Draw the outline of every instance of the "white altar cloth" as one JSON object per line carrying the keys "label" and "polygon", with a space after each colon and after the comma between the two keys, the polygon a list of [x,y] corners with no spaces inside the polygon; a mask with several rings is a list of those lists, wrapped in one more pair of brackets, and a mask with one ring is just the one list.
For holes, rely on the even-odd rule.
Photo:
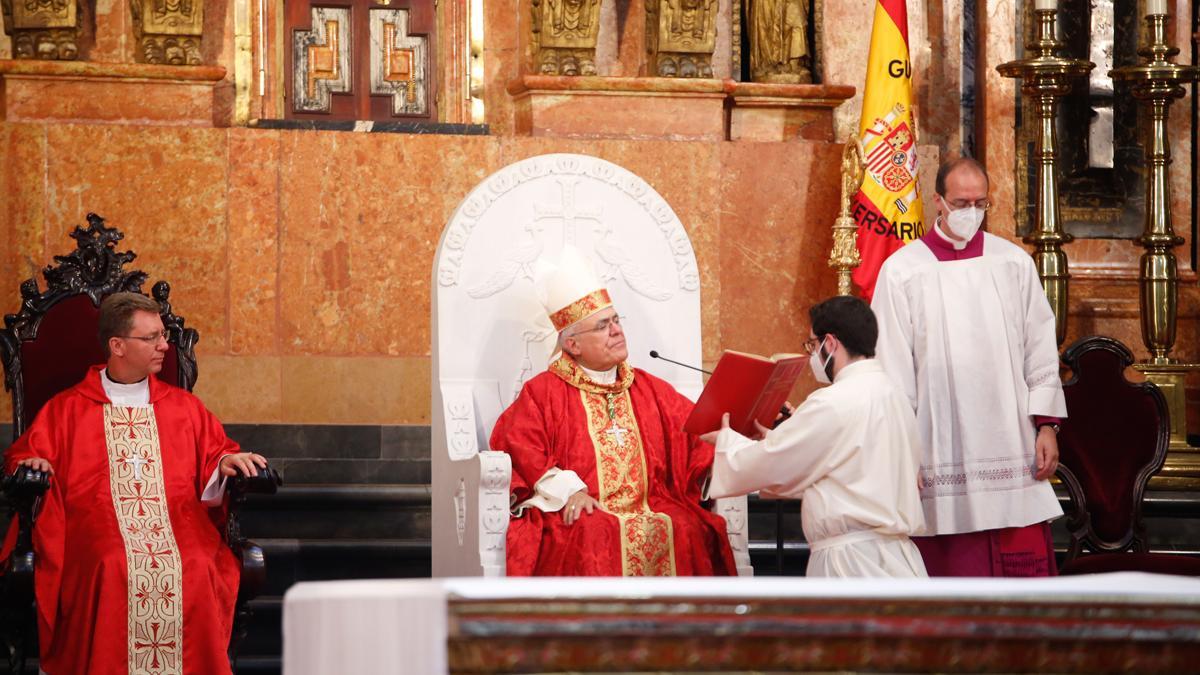
{"label": "white altar cloth", "polygon": [[1117,573],[1066,577],[1010,579],[994,578],[875,579],[739,578],[671,578],[657,579],[591,578],[474,578],[415,580],[364,580],[299,583],[288,591],[284,600],[283,624],[284,644],[283,667],[284,675],[324,675],[341,672],[363,675],[408,673],[434,675],[447,672],[448,602],[455,601],[521,599],[529,600],[628,599],[672,598],[697,600],[726,598],[771,599],[850,598],[892,600],[899,598],[964,600],[1055,601],[1082,603],[1127,602],[1200,605],[1200,579],[1139,573]]}

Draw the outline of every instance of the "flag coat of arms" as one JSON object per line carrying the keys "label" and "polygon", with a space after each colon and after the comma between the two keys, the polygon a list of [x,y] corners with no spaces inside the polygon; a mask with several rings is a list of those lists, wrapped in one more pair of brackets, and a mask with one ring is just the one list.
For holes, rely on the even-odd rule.
{"label": "flag coat of arms", "polygon": [[859,132],[865,154],[866,171],[863,183],[852,204],[852,214],[858,225],[858,245],[862,262],[853,272],[853,281],[867,300],[871,297],[880,267],[889,254],[924,234],[922,205],[917,186],[916,130],[911,107],[911,67],[909,59],[906,0],[876,0]]}

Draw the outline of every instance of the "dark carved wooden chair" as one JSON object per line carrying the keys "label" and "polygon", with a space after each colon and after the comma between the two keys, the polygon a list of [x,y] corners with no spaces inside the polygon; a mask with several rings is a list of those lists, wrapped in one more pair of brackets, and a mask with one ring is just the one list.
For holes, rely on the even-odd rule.
{"label": "dark carved wooden chair", "polygon": [[[41,292],[34,277],[20,284],[21,310],[5,316],[0,336],[0,353],[5,371],[5,386],[11,394],[13,406],[13,441],[19,437],[53,395],[79,382],[93,364],[104,363],[104,354],[96,337],[100,301],[109,294],[126,291],[140,293],[148,274],[123,268],[137,257],[132,251],[118,252],[115,245],[124,237],[120,231],[106,226],[102,217],[88,213],[88,228],[76,227],[70,236],[76,241],[76,249],[42,271],[48,288]],[[6,642],[11,672],[20,673],[35,636],[33,578],[36,562],[31,543],[37,504],[52,480],[45,473],[20,468],[0,481],[0,494],[14,513],[18,524],[15,550],[2,565],[0,634]],[[265,563],[261,547],[241,536],[238,514],[247,493],[274,493],[282,480],[272,468],[252,478],[238,477],[230,482],[226,541],[241,563],[242,572],[230,651],[231,661],[236,665],[236,646],[246,632],[249,617],[248,602],[257,596],[265,580]],[[169,303],[170,285],[161,280],[152,287],[152,297],[158,301],[170,344],[159,379],[191,391],[198,375],[194,350],[199,337],[196,329],[185,327],[183,318],[174,314]]]}
{"label": "dark carved wooden chair", "polygon": [[1118,340],[1094,335],[1073,343],[1061,357],[1073,374],[1063,387],[1069,416],[1063,423],[1059,434],[1060,466],[1058,472],[1069,492],[1073,506],[1067,521],[1072,540],[1060,574],[1081,574],[1131,570],[1175,574],[1200,575],[1200,560],[1179,555],[1149,553],[1142,515],[1142,500],[1148,481],[1165,463],[1169,437],[1169,414],[1164,394],[1152,383],[1127,381],[1124,372],[1133,362],[1133,354]]}

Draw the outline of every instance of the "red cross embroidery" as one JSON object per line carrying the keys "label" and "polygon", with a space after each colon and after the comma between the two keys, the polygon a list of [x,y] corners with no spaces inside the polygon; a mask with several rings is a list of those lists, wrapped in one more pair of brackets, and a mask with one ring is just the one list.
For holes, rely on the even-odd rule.
{"label": "red cross embroidery", "polygon": [[140,640],[135,640],[134,647],[138,650],[151,650],[151,669],[161,669],[160,658],[164,661],[168,652],[175,652],[178,643],[173,639],[158,635],[162,624],[158,623],[151,623],[152,634]]}
{"label": "red cross embroidery", "polygon": [[159,569],[159,558],[170,555],[173,551],[168,548],[156,549],[154,544],[150,543],[144,543],[144,550],[135,549],[133,553],[137,556],[143,556],[149,559],[151,569]]}
{"label": "red cross embroidery", "polygon": [[134,502],[137,506],[137,516],[146,516],[145,505],[146,502],[159,502],[159,497],[155,496],[150,496],[143,494],[143,483],[133,482],[134,494],[120,497],[120,501],[125,502]]}
{"label": "red cross embroidery", "polygon": [[125,428],[129,430],[129,439],[137,439],[136,432],[139,428],[149,428],[149,421],[146,419],[138,419],[133,416],[133,408],[117,408],[111,422],[112,429]]}

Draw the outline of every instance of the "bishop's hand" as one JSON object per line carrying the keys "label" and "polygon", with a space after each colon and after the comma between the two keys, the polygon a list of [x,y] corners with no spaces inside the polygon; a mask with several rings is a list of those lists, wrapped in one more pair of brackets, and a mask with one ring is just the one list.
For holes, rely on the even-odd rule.
{"label": "bishop's hand", "polygon": [[584,512],[590,515],[595,510],[603,510],[599,502],[594,498],[587,494],[586,490],[581,490],[570,496],[562,510],[562,516],[564,523],[569,526],[582,517]]}

